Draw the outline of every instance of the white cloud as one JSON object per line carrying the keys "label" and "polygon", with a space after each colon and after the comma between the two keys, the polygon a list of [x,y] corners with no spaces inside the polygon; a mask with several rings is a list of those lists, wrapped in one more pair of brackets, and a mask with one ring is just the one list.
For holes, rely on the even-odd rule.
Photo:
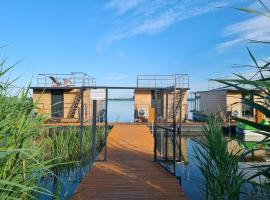
{"label": "white cloud", "polygon": [[[228,1],[222,0],[214,0],[210,1],[200,0],[152,0],[112,0],[104,7],[113,11],[117,14],[115,21],[117,21],[113,27],[113,32],[102,41],[98,46],[105,46],[110,43],[116,41],[126,38],[135,36],[139,34],[155,34],[161,32],[165,30],[169,27],[178,22],[184,20],[215,10],[219,7],[224,7],[229,4]],[[129,17],[126,17],[127,13]],[[125,14],[125,18],[123,15]]]}
{"label": "white cloud", "polygon": [[110,9],[116,10],[116,12],[120,15],[125,13],[133,8],[137,6],[145,0],[112,0],[107,4],[106,3],[105,8]]}
{"label": "white cloud", "polygon": [[111,75],[107,76],[107,79],[110,80],[123,80],[128,78],[128,76],[124,74],[109,74]]}
{"label": "white cloud", "polygon": [[[223,37],[229,37],[233,39],[231,39],[226,41],[219,44],[215,47],[219,50],[223,50],[230,47],[234,46],[238,44],[245,43],[251,40],[268,41],[270,40],[270,18],[260,15],[259,16],[255,16],[249,19],[235,23],[225,28],[222,32]],[[258,10],[258,3],[254,4],[253,4],[248,8]],[[261,8],[260,11],[262,11]]]}

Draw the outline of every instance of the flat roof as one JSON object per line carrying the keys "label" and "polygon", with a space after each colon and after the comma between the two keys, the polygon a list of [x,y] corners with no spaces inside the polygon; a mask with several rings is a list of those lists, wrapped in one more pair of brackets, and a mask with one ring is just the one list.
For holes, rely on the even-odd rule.
{"label": "flat roof", "polygon": [[[53,87],[30,87],[30,89],[37,90],[44,90],[61,89],[65,90],[80,89],[126,89],[143,90],[171,90],[175,89],[172,87],[162,88],[156,87],[136,87],[128,86],[124,87],[120,86],[84,86],[80,87],[66,86],[57,86]],[[178,90],[189,90],[189,88],[176,88]]]}
{"label": "flat roof", "polygon": [[[222,88],[224,89],[215,89],[202,91],[192,92],[193,94],[196,93],[201,93],[212,92],[221,91],[236,92],[243,92],[236,89],[230,88],[226,89]],[[259,91],[257,90],[251,89],[247,89],[247,90],[254,91]]]}

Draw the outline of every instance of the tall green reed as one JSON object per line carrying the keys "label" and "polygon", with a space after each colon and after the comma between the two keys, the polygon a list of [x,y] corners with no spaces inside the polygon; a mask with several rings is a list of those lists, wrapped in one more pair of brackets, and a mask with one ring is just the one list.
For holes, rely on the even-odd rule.
{"label": "tall green reed", "polygon": [[42,176],[51,173],[50,169],[53,165],[51,160],[47,160],[43,159],[41,149],[40,147],[32,148],[31,143],[32,137],[38,133],[43,122],[43,117],[41,116],[33,117],[34,109],[34,105],[29,101],[28,94],[28,90],[22,90],[16,94],[10,95],[14,90],[11,81],[5,79],[4,75],[6,74],[8,70],[4,70],[4,62],[0,62],[0,199],[31,199],[35,198],[35,193],[46,193],[50,195],[49,192],[40,187],[38,182]]}
{"label": "tall green reed", "polygon": [[205,180],[204,185],[206,199],[239,199],[240,191],[241,188],[245,182],[245,173],[240,169],[238,164],[240,159],[245,155],[241,150],[235,151],[228,150],[228,141],[223,135],[222,124],[220,118],[212,116],[208,118],[207,125],[203,127],[203,136],[204,136],[201,140],[197,140],[198,145],[194,147],[195,158],[199,164],[199,168]]}
{"label": "tall green reed", "polygon": [[[239,103],[243,103],[251,108],[260,112],[269,120],[270,116],[270,98],[269,100],[270,92],[270,79],[269,75],[270,67],[270,62],[266,60],[259,62],[255,55],[251,51],[248,47],[248,53],[253,63],[253,64],[243,66],[249,68],[254,71],[255,70],[254,74],[249,79],[245,75],[239,74],[234,74],[236,78],[228,79],[213,79],[216,81],[225,85],[225,86],[234,88],[247,96],[253,96],[254,100],[247,98],[243,98],[239,99]],[[262,177],[266,180],[258,185],[266,192],[262,192],[262,194],[266,199],[270,198],[270,163],[264,163],[250,167],[255,170],[256,168],[257,172],[250,176],[248,180],[252,180],[255,178],[262,178]],[[235,117],[235,120],[251,126],[261,131],[257,132],[265,136],[263,140],[258,142],[258,144],[263,143],[270,143],[270,126],[255,122],[249,119],[239,117]],[[255,10],[247,8],[239,8],[239,10],[264,17],[270,21],[270,9],[262,0],[258,0],[262,7],[262,11]],[[270,41],[261,41],[254,39],[250,42],[265,45],[269,45]],[[251,153],[260,149],[253,148],[250,152]]]}

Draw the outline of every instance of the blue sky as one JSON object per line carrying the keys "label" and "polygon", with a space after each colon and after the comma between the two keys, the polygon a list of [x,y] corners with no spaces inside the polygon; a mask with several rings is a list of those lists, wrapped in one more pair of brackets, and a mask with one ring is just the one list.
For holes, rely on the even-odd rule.
{"label": "blue sky", "polygon": [[21,75],[23,76],[15,83],[19,86],[26,86],[32,78],[34,83],[36,74],[40,72],[45,73],[68,73],[72,71],[80,71],[85,72],[95,77],[98,85],[123,86],[135,86],[137,74],[163,74],[186,73],[190,74],[191,87],[192,91],[207,89],[207,79],[225,76],[240,69],[232,68],[232,64],[246,64],[251,62],[244,46],[248,45],[260,59],[269,59],[269,47],[247,44],[247,39],[270,39],[270,21],[264,17],[247,14],[233,9],[233,7],[250,7],[260,9],[255,0],[239,0],[235,1],[215,0],[110,0],[80,0],[76,1],[70,0],[48,0],[44,1],[24,0],[0,0],[0,45],[9,45],[0,50],[1,57],[8,57],[8,65],[21,61],[13,70],[11,74],[12,78]]}

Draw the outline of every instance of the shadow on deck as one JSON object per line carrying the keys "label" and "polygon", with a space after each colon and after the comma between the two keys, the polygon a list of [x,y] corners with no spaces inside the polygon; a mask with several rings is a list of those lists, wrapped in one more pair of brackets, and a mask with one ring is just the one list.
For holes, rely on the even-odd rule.
{"label": "shadow on deck", "polygon": [[114,126],[108,138],[107,158],[108,162],[95,162],[90,172],[82,181],[72,199],[76,200],[79,199],[187,199],[181,188],[176,178],[164,170],[157,164],[153,162],[153,138],[148,128],[144,125],[119,125]]}

